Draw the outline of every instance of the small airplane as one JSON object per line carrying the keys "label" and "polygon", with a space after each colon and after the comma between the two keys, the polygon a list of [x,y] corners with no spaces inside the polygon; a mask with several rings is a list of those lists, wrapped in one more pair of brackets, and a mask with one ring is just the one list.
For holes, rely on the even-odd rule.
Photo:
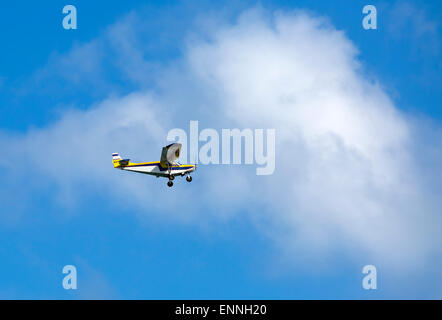
{"label": "small airplane", "polygon": [[190,173],[196,170],[196,165],[183,165],[177,162],[180,154],[181,147],[181,143],[174,143],[162,148],[162,151],[160,161],[140,163],[134,163],[129,160],[131,159],[122,159],[118,153],[113,153],[112,155],[114,168],[130,171],[153,175],[157,177],[166,177],[170,180],[166,183],[170,187],[172,187],[175,176],[182,176],[187,175],[186,180],[191,183],[192,179]]}

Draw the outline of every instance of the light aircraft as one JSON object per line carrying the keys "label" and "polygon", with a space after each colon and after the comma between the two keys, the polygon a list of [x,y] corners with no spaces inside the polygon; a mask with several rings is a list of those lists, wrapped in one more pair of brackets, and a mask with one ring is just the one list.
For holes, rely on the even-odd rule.
{"label": "light aircraft", "polygon": [[166,183],[170,187],[172,187],[175,176],[182,176],[187,175],[186,180],[191,183],[192,179],[190,173],[196,170],[196,165],[183,165],[178,163],[177,160],[179,158],[181,147],[181,143],[174,143],[162,148],[162,151],[160,161],[140,163],[134,163],[129,160],[131,159],[122,159],[118,153],[113,153],[112,155],[114,168],[130,171],[153,175],[157,177],[166,177],[170,180]]}

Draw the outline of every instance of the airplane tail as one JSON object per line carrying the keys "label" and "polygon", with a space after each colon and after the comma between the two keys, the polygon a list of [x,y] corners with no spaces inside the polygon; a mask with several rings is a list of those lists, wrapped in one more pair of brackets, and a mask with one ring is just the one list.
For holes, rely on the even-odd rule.
{"label": "airplane tail", "polygon": [[129,164],[129,159],[122,159],[120,155],[118,153],[114,153],[113,152],[112,157],[114,168],[121,167],[125,166]]}

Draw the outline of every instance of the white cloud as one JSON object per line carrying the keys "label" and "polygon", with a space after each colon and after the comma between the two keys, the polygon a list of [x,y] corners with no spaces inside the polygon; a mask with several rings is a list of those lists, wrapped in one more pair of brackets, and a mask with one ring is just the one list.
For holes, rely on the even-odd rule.
{"label": "white cloud", "polygon": [[[397,109],[378,83],[367,78],[357,59],[357,50],[347,37],[324,20],[299,11],[289,14],[250,10],[241,16],[237,24],[211,27],[209,33],[192,39],[182,60],[163,72],[158,82],[161,93],[138,93],[100,103],[87,110],[68,113],[57,123],[47,128],[33,130],[23,136],[5,136],[0,141],[1,148],[15,160],[14,166],[25,174],[36,172],[74,194],[77,187],[83,186],[92,192],[111,192],[110,200],[122,206],[129,205],[151,213],[158,209],[170,217],[197,222],[248,211],[265,233],[290,251],[312,257],[332,254],[339,248],[354,254],[367,254],[377,261],[405,268],[428,262],[432,256],[440,255],[440,201],[427,179],[438,162],[426,167],[421,163],[439,154],[419,153],[416,146],[429,142],[418,137],[413,123]],[[277,128],[277,159],[275,175],[268,177],[256,177],[253,170],[242,167],[201,168],[191,189],[177,183],[173,191],[166,188],[164,181],[118,172],[111,167],[110,154],[117,151],[124,155],[151,158],[153,150],[160,150],[168,130],[195,119],[204,121],[204,127]],[[135,51],[126,41],[123,56]],[[434,171],[433,183],[440,184],[440,171]],[[0,165],[13,168],[7,159],[2,159]]]}
{"label": "white cloud", "polygon": [[428,232],[437,238],[437,231],[431,225],[441,223],[437,211],[427,210],[429,197],[435,191],[422,185],[419,175],[430,168],[420,168],[416,166],[414,152],[409,124],[377,83],[365,78],[357,60],[357,51],[345,35],[322,20],[300,13],[289,15],[278,13],[271,19],[264,19],[261,11],[252,11],[243,15],[238,25],[220,30],[208,41],[190,47],[190,62],[203,81],[209,82],[219,94],[220,106],[232,121],[243,127],[276,127],[279,145],[277,159],[278,180],[262,187],[262,197],[286,214],[278,216],[286,227],[287,237],[308,250],[313,246],[328,249],[335,246],[355,246],[388,260],[414,262],[436,248]]}

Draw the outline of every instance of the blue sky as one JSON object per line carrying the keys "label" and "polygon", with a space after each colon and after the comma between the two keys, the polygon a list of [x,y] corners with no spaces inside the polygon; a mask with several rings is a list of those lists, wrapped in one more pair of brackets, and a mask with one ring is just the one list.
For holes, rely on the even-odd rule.
{"label": "blue sky", "polygon": [[[17,2],[3,5],[0,15],[1,40],[4,49],[0,53],[0,143],[6,158],[0,165],[3,188],[0,224],[0,298],[61,299],[92,298],[184,299],[441,298],[442,290],[440,239],[426,226],[440,227],[440,201],[436,195],[441,186],[440,156],[441,92],[440,26],[441,4],[437,1],[412,1],[372,2],[378,9],[378,30],[364,30],[361,25],[363,1],[245,1],[241,2],[175,1],[152,2],[140,1],[75,1],[78,17],[78,30],[63,30],[62,23],[64,2],[55,1],[42,4]],[[283,169],[268,177],[251,176],[249,167],[202,166],[190,186],[182,184],[171,190],[164,188],[164,181],[114,172],[109,153],[104,156],[99,149],[135,153],[134,157],[155,161],[166,138],[164,133],[173,127],[187,128],[189,120],[200,120],[203,127],[255,127],[263,124],[262,119],[232,120],[223,113],[242,111],[242,105],[230,110],[228,105],[244,99],[232,84],[240,77],[229,78],[213,66],[213,59],[219,54],[220,65],[229,67],[232,40],[243,35],[242,30],[256,30],[256,38],[266,40],[267,20],[275,11],[283,15],[299,9],[308,15],[306,25],[312,29],[313,40],[324,41],[321,32],[343,31],[330,55],[347,58],[343,64],[358,75],[354,80],[372,89],[372,106],[385,102],[397,112],[390,116],[390,107],[385,107],[379,128],[388,136],[381,147],[406,156],[390,157],[383,152],[368,159],[385,167],[417,168],[411,176],[391,175],[401,184],[418,185],[417,190],[395,190],[395,182],[374,190],[367,188],[353,195],[353,183],[346,184],[346,170],[337,166],[337,176],[326,179],[347,198],[361,199],[357,204],[340,199],[322,199],[327,191],[308,193],[296,208],[307,216],[313,213],[328,220],[301,221],[304,214],[284,215],[289,205],[279,205],[278,197],[290,199],[290,190],[275,195],[267,190],[285,183]],[[143,104],[146,99],[153,102],[161,131],[145,130],[135,120],[133,132],[120,132],[114,144],[102,130],[126,104]],[[352,215],[340,215],[339,206],[355,210],[361,203],[380,208],[381,213],[395,212],[383,221],[392,228],[384,233],[351,231]],[[384,234],[394,234],[398,216],[401,222],[401,198],[420,199],[403,205],[416,211],[405,213],[403,229],[397,227],[399,236],[411,230],[411,250],[398,253],[398,260],[386,261],[382,247],[395,242]],[[378,267],[378,291],[362,290],[362,266],[372,263]],[[76,265],[78,272],[78,291],[67,291],[62,288],[62,267],[68,264]],[[199,66],[209,66],[209,76],[226,85],[228,98],[215,100],[217,93],[203,75],[199,77]],[[332,127],[345,143],[357,143],[347,150],[372,150],[372,141],[360,145],[338,128]],[[316,32],[315,17],[327,20],[331,26]],[[403,126],[410,128],[411,139],[398,134]],[[242,183],[247,187],[230,194],[226,190]],[[316,158],[315,149],[297,155]],[[358,53],[347,52],[347,43],[352,43]],[[320,230],[320,241],[307,228]],[[247,17],[248,10],[259,10],[257,16]],[[279,221],[295,221],[291,229]],[[360,175],[361,181],[370,180],[372,175]],[[307,135],[318,127],[301,129]],[[344,164],[347,158],[338,156],[335,160]],[[269,198],[262,202],[254,193]],[[335,225],[339,226],[330,230],[322,225]],[[304,187],[294,184],[293,189],[300,191]],[[320,75],[327,70],[310,70]],[[325,206],[312,206],[322,201]],[[279,169],[288,164],[281,161]]]}

